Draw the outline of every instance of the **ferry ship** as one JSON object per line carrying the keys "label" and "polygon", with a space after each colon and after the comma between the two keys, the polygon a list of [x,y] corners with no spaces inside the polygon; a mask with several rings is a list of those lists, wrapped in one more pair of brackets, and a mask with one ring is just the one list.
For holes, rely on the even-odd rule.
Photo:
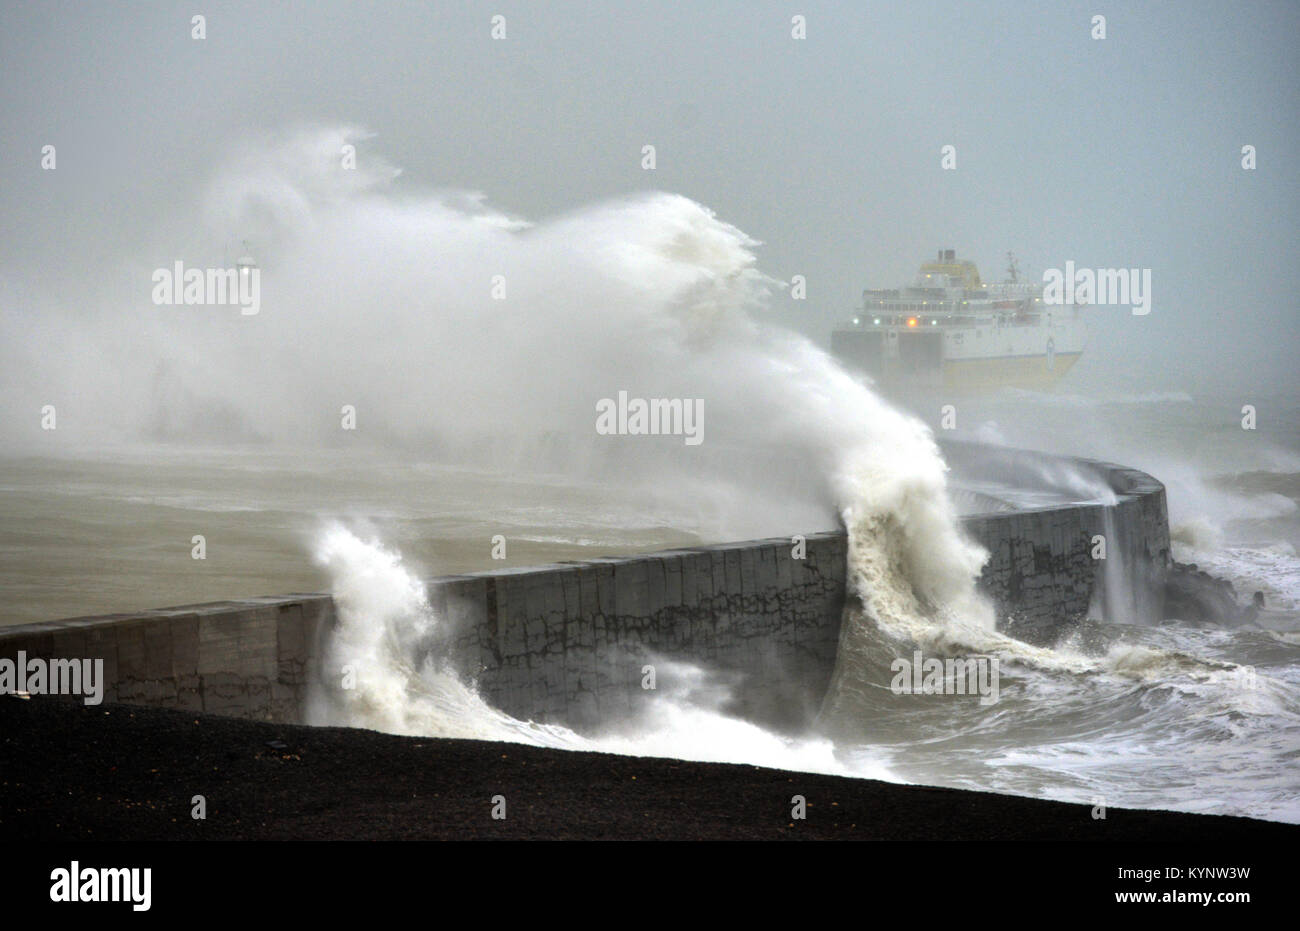
{"label": "ferry ship", "polygon": [[1080,357],[1087,338],[1085,322],[1080,304],[1048,305],[1043,302],[1041,284],[1021,279],[1014,255],[1008,253],[1007,280],[997,284],[984,284],[973,261],[958,260],[954,249],[942,249],[934,261],[923,263],[913,286],[896,289],[868,289],[863,292],[863,305],[854,317],[833,329],[832,352],[851,368],[862,370],[883,384],[929,386],[953,389],[987,389],[1005,386],[1042,389],[1058,381]]}

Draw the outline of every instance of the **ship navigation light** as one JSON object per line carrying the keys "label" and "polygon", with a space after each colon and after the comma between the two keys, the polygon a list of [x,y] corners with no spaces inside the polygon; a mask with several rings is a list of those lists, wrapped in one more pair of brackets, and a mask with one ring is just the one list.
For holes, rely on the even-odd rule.
{"label": "ship navigation light", "polygon": [[258,268],[256,260],[251,256],[247,240],[243,242],[244,253],[236,261],[236,268],[241,280],[249,276],[251,271]]}

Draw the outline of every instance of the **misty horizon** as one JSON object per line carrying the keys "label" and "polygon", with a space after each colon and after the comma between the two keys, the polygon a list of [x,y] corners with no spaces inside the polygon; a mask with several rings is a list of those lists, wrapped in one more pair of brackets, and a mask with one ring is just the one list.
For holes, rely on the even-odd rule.
{"label": "misty horizon", "polygon": [[[1088,348],[1068,383],[1083,391],[1162,389],[1232,391],[1222,413],[1296,390],[1300,272],[1291,254],[1300,195],[1296,150],[1297,65],[1290,48],[1300,11],[1285,3],[1224,10],[1206,4],[1107,11],[1106,39],[1091,38],[1091,6],[1014,4],[982,10],[955,3],[873,8],[867,17],[845,5],[806,5],[806,39],[791,38],[791,12],[777,6],[603,10],[577,4],[546,9],[389,5],[381,18],[345,3],[306,10],[217,4],[206,11],[206,38],[192,39],[189,7],[86,9],[73,5],[3,8],[0,47],[7,65],[0,205],[12,228],[0,248],[5,326],[18,328],[43,301],[94,316],[97,292],[148,294],[138,275],[199,252],[212,263],[211,218],[202,211],[210,185],[232,158],[268,157],[274,142],[307,127],[356,126],[361,166],[391,168],[393,196],[415,199],[436,191],[534,225],[652,190],[688,197],[755,240],[756,269],[782,282],[804,277],[806,299],[775,291],[760,316],[827,346],[832,326],[852,315],[864,288],[897,287],[941,247],[975,261],[986,280],[1001,280],[1010,250],[1029,279],[1065,265],[1152,269],[1153,310],[1140,318],[1121,308],[1095,308]],[[247,236],[226,229],[220,259],[232,263]],[[57,147],[57,170],[41,170],[45,145]],[[492,39],[492,15],[505,16],[506,38]],[[956,169],[941,168],[942,148],[954,146]],[[1241,167],[1245,145],[1256,148],[1257,168]],[[645,145],[656,148],[656,168],[642,168]]]}

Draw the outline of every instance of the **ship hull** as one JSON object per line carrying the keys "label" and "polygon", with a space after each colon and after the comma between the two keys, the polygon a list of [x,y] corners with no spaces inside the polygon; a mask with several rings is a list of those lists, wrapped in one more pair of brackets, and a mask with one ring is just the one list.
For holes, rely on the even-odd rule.
{"label": "ship hull", "polygon": [[870,367],[849,366],[864,371],[878,385],[889,388],[930,388],[969,392],[983,392],[1005,387],[1039,390],[1050,388],[1060,381],[1079,359],[1082,352],[1058,353],[1051,360],[1047,355],[977,358],[945,361],[934,369],[916,370],[888,364]]}
{"label": "ship hull", "polygon": [[[1051,387],[1066,375],[1082,355],[1082,332],[1076,331],[1069,333],[1055,331],[1051,340],[1042,333],[1019,333],[1013,338],[1041,347],[1048,342],[1055,343],[1051,351],[1028,351],[981,355],[968,354],[954,357],[947,352],[948,345],[943,333],[902,333],[897,340],[886,339],[887,334],[839,331],[833,334],[832,352],[850,368],[863,371],[881,385],[915,386],[977,391],[1008,387],[1039,389]],[[897,347],[896,351],[886,350],[891,343]]]}
{"label": "ship hull", "polygon": [[1057,353],[1053,356],[1043,355],[946,360],[942,369],[942,382],[944,387],[959,389],[990,389],[1004,386],[1033,389],[1047,388],[1058,382],[1080,358],[1081,352]]}

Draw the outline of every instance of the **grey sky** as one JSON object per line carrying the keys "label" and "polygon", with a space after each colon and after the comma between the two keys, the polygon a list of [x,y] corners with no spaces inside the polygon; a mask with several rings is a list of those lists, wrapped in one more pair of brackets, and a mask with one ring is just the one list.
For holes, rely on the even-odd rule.
{"label": "grey sky", "polygon": [[[824,344],[834,321],[848,315],[862,288],[901,284],[937,247],[953,247],[998,279],[1009,248],[1033,275],[1071,259],[1082,265],[1152,268],[1154,312],[1142,319],[1121,308],[1098,308],[1090,348],[1074,377],[1085,383],[1201,387],[1230,371],[1238,387],[1300,388],[1300,266],[1296,254],[1300,193],[1296,47],[1300,10],[1296,3],[575,3],[15,4],[6,0],[0,13],[0,207],[8,227],[0,245],[0,272],[11,281],[54,290],[70,269],[111,268],[184,204],[231,144],[245,134],[310,121],[358,123],[378,134],[366,147],[405,169],[399,185],[479,189],[499,208],[534,220],[626,192],[655,188],[688,195],[760,240],[762,270],[782,278],[806,275],[808,300],[779,302],[772,316]],[[57,145],[58,171],[40,171],[41,146]],[[207,16],[207,40],[190,39],[190,16]],[[958,169],[941,171],[940,147],[956,145]],[[490,39],[490,17],[506,16],[508,40]],[[642,171],[640,149],[657,146],[658,170]],[[1259,169],[1242,171],[1240,149],[1255,145]],[[1107,39],[1090,38],[1091,16],[1107,16]],[[807,40],[792,40],[790,18],[807,16]]]}

